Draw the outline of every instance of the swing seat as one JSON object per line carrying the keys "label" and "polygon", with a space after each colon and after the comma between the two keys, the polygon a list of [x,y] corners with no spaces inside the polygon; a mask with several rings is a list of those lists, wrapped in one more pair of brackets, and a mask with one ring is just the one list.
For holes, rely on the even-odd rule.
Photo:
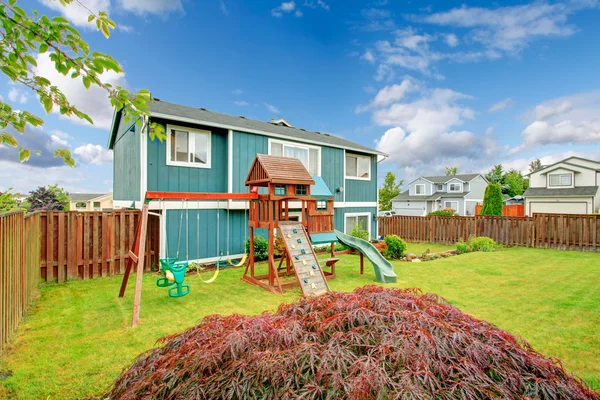
{"label": "swing seat", "polygon": [[175,284],[174,277],[172,271],[172,267],[177,262],[177,258],[163,258],[158,260],[161,266],[161,270],[163,277],[158,278],[156,281],[156,285],[159,287],[166,287],[171,286]]}
{"label": "swing seat", "polygon": [[228,264],[232,266],[237,267],[241,266],[245,264],[247,258],[247,254],[243,254],[245,255],[240,259],[238,263],[234,263],[229,257],[227,260]]}
{"label": "swing seat", "polygon": [[188,266],[188,261],[183,261],[181,262],[176,262],[172,265],[170,271],[173,273],[174,283],[176,286],[169,288],[168,293],[170,297],[182,297],[186,295],[190,292],[190,287],[188,284],[184,284],[183,282],[185,278],[185,273]]}

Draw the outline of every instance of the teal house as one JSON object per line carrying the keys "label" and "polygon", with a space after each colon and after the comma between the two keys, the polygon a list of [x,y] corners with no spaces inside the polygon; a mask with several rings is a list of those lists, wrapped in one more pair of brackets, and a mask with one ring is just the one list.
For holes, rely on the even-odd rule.
{"label": "teal house", "polygon": [[[378,151],[333,135],[293,127],[285,120],[263,122],[154,99],[150,107],[150,117],[139,124],[126,119],[121,111],[115,112],[108,145],[114,152],[113,208],[141,208],[146,191],[248,193],[245,181],[256,154],[280,155],[300,159],[310,174],[320,179],[334,196],[335,228],[348,234],[357,223],[368,230],[374,239],[377,235],[377,165],[386,155]],[[210,262],[224,256],[238,257],[245,253],[244,243],[248,235],[248,205],[246,201],[223,200],[217,201],[151,201],[149,211],[161,215],[161,257],[177,257],[191,261]],[[149,122],[158,122],[164,126],[167,137],[166,141],[150,140],[148,133]]]}

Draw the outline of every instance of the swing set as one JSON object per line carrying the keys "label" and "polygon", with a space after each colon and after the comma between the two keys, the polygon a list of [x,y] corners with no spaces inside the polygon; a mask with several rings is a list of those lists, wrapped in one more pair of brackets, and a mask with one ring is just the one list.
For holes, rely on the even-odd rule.
{"label": "swing set", "polygon": [[[320,295],[329,291],[327,280],[335,277],[336,257],[324,261],[331,269],[330,273],[322,269],[313,248],[313,243],[335,242],[333,196],[321,179],[310,175],[299,159],[258,154],[252,164],[245,183],[250,188],[248,193],[146,192],[141,218],[118,296],[123,298],[132,267],[136,263],[136,274],[132,326],[138,325],[139,320],[145,247],[150,201],[182,201],[186,219],[186,260],[189,256],[189,201],[217,201],[217,208],[223,200],[248,202],[248,212],[245,216],[249,230],[249,252],[236,263],[227,255],[227,261],[223,260],[220,247],[220,212],[217,213],[217,247],[219,254],[214,275],[205,281],[200,275],[200,271],[196,271],[202,282],[209,283],[214,282],[221,268],[246,265],[242,280],[275,293],[283,293],[283,288],[299,285],[304,296]],[[189,285],[183,283],[188,265],[188,261],[179,261],[179,256],[184,212],[180,213],[176,258],[167,256],[159,260],[163,276],[156,281],[158,287],[169,287],[168,294],[172,297],[181,297],[190,293]],[[255,269],[254,250],[254,239],[255,229],[267,230],[268,246],[267,274],[261,274]],[[276,229],[283,239],[285,250],[278,268],[275,262],[274,240]],[[199,235],[201,224],[199,211],[196,218],[197,238],[197,252],[200,246]],[[282,283],[280,278],[296,274],[297,282]],[[229,253],[229,206],[227,216],[227,253]],[[259,187],[265,187],[268,194],[259,194]],[[280,271],[285,261],[285,271]],[[316,186],[311,194],[311,185]],[[318,189],[324,189],[320,195]]]}

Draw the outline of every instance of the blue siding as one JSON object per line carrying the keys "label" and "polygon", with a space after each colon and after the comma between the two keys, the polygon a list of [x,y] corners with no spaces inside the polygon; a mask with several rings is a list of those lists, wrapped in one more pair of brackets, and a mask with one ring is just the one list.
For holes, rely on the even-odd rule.
{"label": "blue siding", "polygon": [[[201,168],[174,166],[166,165],[166,141],[160,142],[156,140],[152,141],[148,138],[147,156],[148,160],[148,180],[147,191],[173,191],[196,192],[227,192],[227,130],[175,122],[174,125],[187,126],[194,128],[211,130],[211,168]],[[156,120],[166,127],[168,121]]]}
{"label": "blue siding", "polygon": [[128,130],[134,122],[132,121],[125,122],[124,118],[121,117],[118,123],[117,133],[114,148],[113,189],[113,199],[116,200],[140,201],[140,179],[141,175],[140,166],[140,128],[135,126],[135,131]]}
{"label": "blue siding", "polygon": [[234,131],[233,134],[233,184],[232,188],[234,193],[247,193],[248,189],[245,185],[245,181],[252,163],[257,154],[268,154],[268,138],[264,136]]}
{"label": "blue siding", "polygon": [[369,181],[361,180],[346,179],[346,188],[345,186],[346,193],[345,202],[377,202],[377,160],[376,156],[371,156],[371,178]]}
{"label": "blue siding", "polygon": [[322,147],[321,154],[321,175],[324,181],[327,185],[329,189],[334,195],[334,200],[338,202],[344,202],[344,193],[335,191],[338,187],[344,187],[344,150],[330,147]]}
{"label": "blue siding", "polygon": [[[228,227],[228,210],[197,210],[190,209],[189,211],[181,210],[167,210],[167,253],[170,258],[176,256],[180,222],[181,222],[181,235],[179,247],[179,260],[191,260],[244,253],[244,242],[248,235],[247,218],[246,213],[242,210],[229,210],[229,231]],[[198,238],[198,214],[199,216],[200,235]],[[190,226],[186,227],[186,218]]]}

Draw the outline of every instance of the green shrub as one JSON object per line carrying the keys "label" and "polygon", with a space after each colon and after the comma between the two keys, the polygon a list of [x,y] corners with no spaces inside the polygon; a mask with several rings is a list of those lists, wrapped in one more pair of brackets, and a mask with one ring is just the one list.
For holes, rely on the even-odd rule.
{"label": "green shrub", "polygon": [[468,240],[467,245],[470,251],[492,252],[498,250],[502,247],[497,244],[494,240],[488,237],[482,236],[476,237],[471,235]]}
{"label": "green shrub", "polygon": [[496,183],[490,183],[486,188],[483,201],[483,206],[481,211],[481,215],[494,216],[502,216],[502,207],[503,203],[502,198],[502,191],[500,185]]}
{"label": "green shrub", "polygon": [[468,245],[468,244],[461,240],[462,241],[457,242],[456,244],[456,248],[460,255],[461,254],[462,254],[470,252],[471,250]]}
{"label": "green shrub", "polygon": [[370,241],[370,235],[368,231],[362,228],[361,224],[356,224],[358,225],[355,225],[350,234],[350,236],[356,237],[366,241]]}
{"label": "green shrub", "polygon": [[401,259],[404,255],[406,251],[406,242],[396,235],[386,235],[384,240],[388,248],[385,251],[385,257],[395,259]]}
{"label": "green shrub", "polygon": [[[254,257],[255,261],[263,261],[268,259],[268,240],[261,236],[256,235],[254,238]],[[249,255],[250,247],[250,239],[248,238],[245,244],[245,250]]]}
{"label": "green shrub", "polygon": [[449,208],[445,208],[445,209],[434,211],[427,214],[427,216],[458,216],[458,214],[455,209]]}

